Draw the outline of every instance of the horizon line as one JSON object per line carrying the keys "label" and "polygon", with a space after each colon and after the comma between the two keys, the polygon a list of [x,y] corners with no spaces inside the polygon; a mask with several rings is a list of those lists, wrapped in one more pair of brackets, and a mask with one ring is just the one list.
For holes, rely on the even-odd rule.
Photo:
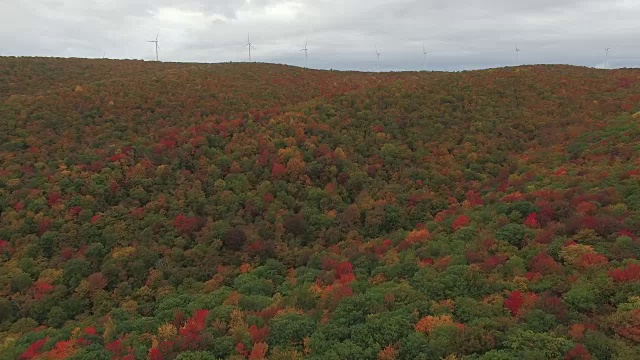
{"label": "horizon line", "polygon": [[406,69],[374,70],[347,69],[306,67],[292,64],[275,62],[245,61],[229,61],[211,62],[189,61],[158,61],[150,59],[95,57],[75,57],[32,55],[0,55],[0,58],[20,58],[43,59],[60,59],[95,60],[132,61],[173,64],[187,64],[208,65],[231,64],[250,64],[271,65],[288,66],[305,70],[324,71],[354,72],[371,73],[390,73],[413,72],[454,72],[475,71],[510,68],[517,68],[537,66],[568,66],[586,68],[597,70],[611,70],[634,69],[639,69],[640,67],[611,67],[607,68],[603,67],[586,65],[581,65],[566,63],[539,63],[478,67],[454,70],[440,70],[436,68],[427,70],[423,69]]}

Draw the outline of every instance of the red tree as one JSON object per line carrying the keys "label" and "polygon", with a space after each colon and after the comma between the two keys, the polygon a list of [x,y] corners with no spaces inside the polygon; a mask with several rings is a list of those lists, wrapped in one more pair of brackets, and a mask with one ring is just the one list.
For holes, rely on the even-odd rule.
{"label": "red tree", "polygon": [[182,346],[185,349],[192,349],[197,348],[200,342],[200,337],[206,326],[206,319],[208,314],[208,310],[197,310],[191,318],[186,321],[184,326],[178,331],[181,336]]}
{"label": "red tree", "polygon": [[116,359],[120,356],[124,349],[120,339],[116,339],[116,340],[105,345],[105,348],[113,354]]}
{"label": "red tree", "polygon": [[162,354],[159,349],[155,348],[151,348],[148,355],[148,360],[164,360],[164,358]]}
{"label": "red tree", "polygon": [[566,353],[564,359],[567,360],[591,360],[592,358],[591,354],[588,351],[584,345],[580,344],[576,344],[576,346]]}
{"label": "red tree", "polygon": [[586,253],[588,254],[583,254],[578,263],[577,266],[581,268],[586,268],[598,265],[607,264],[608,260],[606,256],[598,253]]}
{"label": "red tree", "polygon": [[180,233],[185,234],[190,234],[198,230],[201,226],[202,221],[197,217],[189,217],[181,214],[181,215],[176,216],[173,223],[176,228]]}
{"label": "red tree", "polygon": [[5,252],[9,252],[9,245],[8,241],[4,240],[0,240],[0,254],[2,254]]}
{"label": "red tree", "polygon": [[287,169],[286,166],[280,163],[274,163],[273,167],[272,168],[272,177],[274,178],[278,178],[285,174],[286,174]]}
{"label": "red tree", "polygon": [[48,337],[43,339],[38,340],[33,343],[20,355],[20,359],[26,359],[24,360],[32,359],[36,358],[40,353],[41,350],[46,343],[49,339]]}
{"label": "red tree", "polygon": [[490,271],[492,270],[499,265],[506,263],[508,259],[508,255],[504,254],[498,254],[491,256],[484,260],[484,262],[480,265],[482,270],[486,271]]}
{"label": "red tree", "polygon": [[244,357],[247,357],[249,354],[248,350],[246,350],[245,344],[241,342],[239,343],[238,343],[236,347],[236,352],[237,350],[238,354]]}
{"label": "red tree", "polygon": [[524,297],[521,291],[515,291],[511,292],[505,300],[504,305],[511,313],[514,316],[518,315],[521,307],[524,303]]}
{"label": "red tree", "polygon": [[251,352],[249,356],[249,360],[258,360],[265,359],[267,351],[268,351],[268,346],[265,342],[260,342],[253,345]]}
{"label": "red tree", "polygon": [[265,326],[259,329],[255,324],[250,326],[248,330],[254,344],[257,343],[262,342],[266,339],[269,334],[269,327]]}
{"label": "red tree", "polygon": [[59,192],[53,192],[49,194],[48,201],[48,205],[51,207],[55,206],[60,200],[61,198],[61,196]]}
{"label": "red tree", "polygon": [[540,225],[537,219],[537,214],[535,213],[530,213],[524,221],[524,225],[530,228],[536,228],[540,226]]}
{"label": "red tree", "polygon": [[82,331],[83,334],[88,335],[96,335],[96,330],[94,326],[91,326],[84,328]]}
{"label": "red tree", "polygon": [[47,294],[52,292],[55,288],[54,286],[46,282],[40,281],[39,281],[35,283],[31,289],[33,293],[33,295],[36,300],[40,300],[41,298]]}
{"label": "red tree", "polygon": [[609,276],[618,282],[627,282],[636,281],[640,280],[640,264],[631,263],[627,265],[627,266],[623,268],[619,268],[609,271]]}
{"label": "red tree", "polygon": [[470,218],[466,215],[462,215],[458,217],[451,223],[451,229],[454,230],[454,231],[466,226],[470,223]]}
{"label": "red tree", "polygon": [[533,257],[529,263],[529,269],[533,272],[537,272],[546,275],[562,272],[562,266],[558,263],[550,256],[544,251],[542,251]]}

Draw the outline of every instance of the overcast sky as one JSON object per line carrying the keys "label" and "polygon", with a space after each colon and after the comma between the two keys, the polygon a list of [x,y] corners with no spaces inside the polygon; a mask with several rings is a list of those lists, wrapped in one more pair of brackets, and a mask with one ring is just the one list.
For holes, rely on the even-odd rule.
{"label": "overcast sky", "polygon": [[[427,68],[437,70],[455,70],[497,67],[522,63],[559,63],[603,67],[605,60],[605,48],[610,47],[609,67],[636,67],[640,62],[640,0],[300,0],[14,0],[0,0],[0,55],[20,56],[101,57],[151,60],[155,58],[154,44],[145,42],[160,33],[160,61],[209,62],[248,61],[247,33],[251,34],[254,61],[304,65],[304,52],[300,51],[308,37],[308,65],[313,68],[367,70],[376,70],[376,46],[380,49],[380,70],[418,70],[423,68],[423,43],[427,51]],[[521,50],[518,60],[515,49],[517,45]]]}

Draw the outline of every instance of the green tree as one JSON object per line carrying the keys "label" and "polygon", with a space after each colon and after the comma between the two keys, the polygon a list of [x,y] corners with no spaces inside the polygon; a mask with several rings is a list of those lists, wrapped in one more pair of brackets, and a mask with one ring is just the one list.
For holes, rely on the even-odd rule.
{"label": "green tree", "polygon": [[110,360],[113,358],[113,354],[101,346],[97,344],[91,344],[86,347],[81,349],[69,358],[71,360]]}
{"label": "green tree", "polygon": [[270,347],[282,347],[295,346],[300,347],[304,338],[311,335],[315,329],[316,324],[313,319],[306,315],[295,313],[283,313],[285,314],[277,315],[269,321],[270,334],[267,341]]}
{"label": "green tree", "polygon": [[571,288],[563,297],[566,302],[575,308],[581,311],[591,311],[596,309],[599,302],[600,293],[600,289],[585,281],[582,281],[574,284]]}
{"label": "green tree", "polygon": [[30,275],[24,272],[20,271],[11,276],[10,284],[12,292],[19,292],[23,291],[27,289],[32,285],[33,281]]}
{"label": "green tree", "polygon": [[213,354],[203,351],[187,351],[179,354],[178,355],[175,359],[176,360],[216,360],[219,358],[216,358]]}
{"label": "green tree", "polygon": [[499,229],[496,233],[496,239],[507,242],[517,247],[521,247],[525,238],[527,233],[527,229],[523,225],[511,223],[506,225]]}
{"label": "green tree", "polygon": [[54,306],[50,311],[47,320],[47,324],[52,327],[57,328],[61,327],[69,318],[67,314],[64,309],[58,306]]}
{"label": "green tree", "polygon": [[15,314],[14,307],[12,303],[8,299],[4,298],[0,298],[0,324],[1,324],[5,321],[14,319]]}
{"label": "green tree", "polygon": [[564,354],[574,346],[574,343],[566,339],[558,337],[545,333],[537,333],[530,330],[519,330],[508,333],[505,344],[522,358],[534,360],[535,359],[559,359],[563,358]]}
{"label": "green tree", "polygon": [[80,283],[84,279],[93,272],[89,262],[83,259],[72,259],[67,261],[64,265],[63,270],[63,282],[71,289],[75,289]]}

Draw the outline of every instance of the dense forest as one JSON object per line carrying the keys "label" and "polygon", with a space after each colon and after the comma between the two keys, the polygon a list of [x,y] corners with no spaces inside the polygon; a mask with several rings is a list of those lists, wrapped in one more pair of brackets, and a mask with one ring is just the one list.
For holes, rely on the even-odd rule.
{"label": "dense forest", "polygon": [[455,73],[424,72],[376,73],[320,71],[268,64],[185,64],[133,61],[0,57],[0,359],[195,360],[234,359],[326,359],[330,360],[459,359],[640,359],[640,69],[600,70],[567,66],[527,66]]}

